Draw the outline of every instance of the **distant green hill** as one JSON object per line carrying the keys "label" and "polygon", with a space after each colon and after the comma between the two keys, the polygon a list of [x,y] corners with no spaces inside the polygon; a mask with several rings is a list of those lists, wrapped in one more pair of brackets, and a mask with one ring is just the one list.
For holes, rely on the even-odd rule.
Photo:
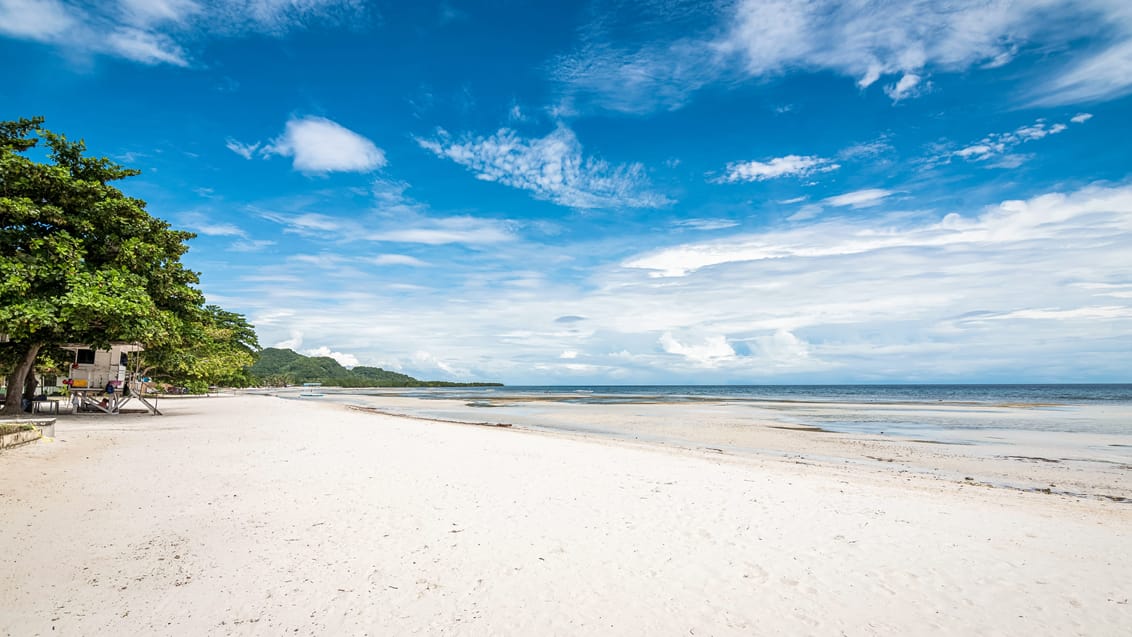
{"label": "distant green hill", "polygon": [[263,384],[297,384],[317,382],[330,386],[355,387],[435,387],[458,386],[499,386],[501,383],[456,383],[441,381],[422,381],[407,375],[374,367],[358,366],[348,370],[331,357],[308,357],[289,349],[267,348],[261,351],[257,360],[249,369],[250,374]]}

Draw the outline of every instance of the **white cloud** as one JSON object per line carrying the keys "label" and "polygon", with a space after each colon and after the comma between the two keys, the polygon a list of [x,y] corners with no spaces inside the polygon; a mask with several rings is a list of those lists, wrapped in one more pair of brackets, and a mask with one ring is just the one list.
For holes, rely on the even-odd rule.
{"label": "white cloud", "polygon": [[670,333],[666,332],[660,337],[659,342],[665,352],[682,356],[695,365],[706,367],[714,367],[734,359],[736,355],[735,351],[723,335],[708,336],[701,344],[685,344],[680,342]]}
{"label": "white cloud", "polygon": [[[1052,194],[1025,201],[1007,201],[972,219],[952,212],[937,222],[916,227],[876,227],[838,220],[810,225],[793,230],[678,246],[662,250],[625,261],[625,267],[653,270],[658,276],[683,276],[702,268],[726,263],[787,258],[811,258],[852,255],[897,248],[922,248],[969,244],[998,244],[1034,239],[1054,239],[1067,223],[1086,216],[1097,217],[1090,226],[1094,229],[1105,227],[1121,231],[1132,229],[1132,188],[1114,188],[1091,187],[1070,195]],[[814,241],[812,235],[817,232],[837,239]]]}
{"label": "white cloud", "polygon": [[1011,7],[977,0],[961,0],[945,7],[928,0],[919,0],[860,4],[821,0],[802,3],[789,0],[742,0],[737,4],[730,30],[720,45],[741,55],[750,74],[762,75],[793,67],[829,69],[853,77],[861,87],[868,87],[885,75],[902,75],[893,92],[908,91],[919,82],[921,71],[930,65],[949,70],[961,70],[1000,56],[1009,50],[1009,35],[1024,35],[1037,26],[1029,23],[1032,9],[1024,5]]}
{"label": "white cloud", "polygon": [[755,160],[732,162],[726,165],[726,174],[716,180],[717,183],[730,183],[760,181],[784,177],[802,177],[817,173],[827,172],[839,169],[840,165],[828,159],[812,156],[787,155],[782,157],[773,158],[765,162]]}
{"label": "white cloud", "polygon": [[[1028,158],[1024,155],[1009,155],[1010,151],[1022,144],[1042,139],[1051,135],[1059,134],[1069,128],[1065,123],[1048,124],[1045,119],[1040,118],[1032,124],[1020,126],[1012,132],[990,134],[978,141],[928,160],[929,164],[945,162],[951,157],[957,157],[964,160],[979,162],[1001,157],[1000,161],[989,164],[994,167],[1011,168],[1016,167]],[[1087,121],[1087,116],[1076,123]],[[1070,121],[1076,121],[1077,117]]]}
{"label": "white cloud", "polygon": [[328,346],[323,346],[318,348],[305,350],[301,353],[307,356],[318,357],[330,357],[346,368],[350,368],[360,365],[359,360],[354,355],[337,351],[332,351]]}
{"label": "white cloud", "polygon": [[202,10],[200,5],[192,0],[119,0],[120,10],[123,20],[135,25],[146,26],[163,22],[169,22],[182,23]]}
{"label": "white cloud", "polygon": [[1078,113],[1069,120],[1073,123],[1085,123],[1094,116],[1090,113]]}
{"label": "white cloud", "polygon": [[1123,21],[1113,21],[1123,40],[1105,48],[1091,57],[1076,62],[1063,71],[1054,75],[1053,79],[1035,90],[1033,104],[1039,106],[1055,106],[1103,101],[1116,98],[1132,92],[1132,74],[1128,70],[1132,65],[1132,13],[1125,8]]}
{"label": "white cloud", "polygon": [[66,33],[76,26],[76,22],[64,4],[56,0],[0,0],[0,33],[14,37],[46,42],[52,41]]}
{"label": "white cloud", "polygon": [[[240,300],[266,343],[288,340],[292,331],[312,335],[368,364],[399,368],[414,376],[493,380],[517,384],[841,382],[1117,382],[1125,377],[1132,350],[1132,265],[1126,251],[1132,240],[1132,185],[1096,186],[971,209],[912,214],[886,199],[869,214],[773,226],[759,232],[738,232],[724,239],[687,241],[675,246],[666,226],[607,245],[604,253],[630,254],[616,262],[581,262],[578,255],[595,253],[590,243],[530,245],[519,240],[479,253],[473,269],[430,250],[430,262],[445,267],[398,269],[395,275],[370,266],[342,278],[335,273],[352,262],[331,263],[315,277],[289,263],[263,265],[264,281],[245,280],[244,288],[224,292]],[[538,288],[508,285],[511,280],[538,279]]]}
{"label": "white cloud", "polygon": [[795,222],[811,219],[819,215],[824,209],[822,205],[816,204],[808,204],[803,206],[796,212],[788,217],[787,218],[788,221]]}
{"label": "white cloud", "polygon": [[108,55],[150,65],[168,64],[188,67],[191,57],[184,49],[184,43],[195,43],[206,37],[228,37],[254,33],[280,35],[317,22],[332,23],[362,16],[367,12],[364,5],[356,0],[122,0],[118,2],[93,2],[49,0],[0,0],[0,33],[13,37],[48,43],[72,53]]}
{"label": "white cloud", "polygon": [[412,358],[417,365],[427,369],[431,367],[437,369],[450,376],[457,377],[467,377],[469,373],[465,370],[459,369],[433,355],[429,351],[419,350],[413,353]]}
{"label": "white cloud", "polygon": [[312,116],[290,119],[282,136],[263,148],[263,154],[293,157],[293,169],[310,174],[333,172],[367,172],[383,167],[386,163],[385,153],[366,138],[328,119]]}
{"label": "white cloud", "polygon": [[919,95],[922,91],[921,84],[921,77],[914,73],[904,73],[898,82],[886,86],[884,92],[894,101],[898,101]]}
{"label": "white cloud", "polygon": [[[296,350],[303,344],[303,336],[302,332],[295,330],[291,330],[289,338],[276,342],[273,347],[281,349],[287,349]],[[260,324],[269,323],[266,317],[257,317],[256,323]]]}
{"label": "white cloud", "polygon": [[576,359],[578,355],[578,352],[574,350],[564,350],[559,356],[560,359]]}
{"label": "white cloud", "polygon": [[260,147],[262,143],[258,142],[251,144],[246,144],[238,141],[232,138],[227,138],[225,144],[228,149],[244,158],[248,160],[252,159],[256,152]]}
{"label": "white cloud", "polygon": [[1090,320],[1103,320],[1132,318],[1132,307],[1120,306],[1088,306],[1069,309],[1047,308],[1023,309],[1005,313],[980,316],[973,320],[979,321],[994,320],[1013,320],[1017,319],[1034,320],[1048,320],[1055,321],[1085,319]]}
{"label": "white cloud", "polygon": [[184,51],[172,39],[163,34],[150,32],[133,28],[124,27],[115,30],[105,36],[105,42],[109,49],[119,56],[127,59],[145,64],[154,65],[165,63],[177,66],[189,66]]}
{"label": "white cloud", "polygon": [[245,231],[233,224],[229,223],[213,221],[203,214],[195,212],[191,212],[180,215],[181,222],[187,229],[202,235],[213,236],[231,236],[246,237]]}
{"label": "white cloud", "polygon": [[436,139],[418,139],[419,146],[441,157],[447,158],[473,171],[478,179],[495,182],[532,192],[535,197],[573,208],[654,208],[668,205],[672,202],[665,196],[652,192],[643,166],[637,163],[614,166],[602,160],[584,156],[582,146],[572,130],[560,123],[554,131],[542,138],[522,138],[515,131],[505,128],[488,137],[465,136],[461,141],[453,140],[442,130]]}
{"label": "white cloud", "polygon": [[[959,0],[945,4],[931,0],[882,0],[878,2],[843,2],[839,0],[739,0],[726,3],[633,3],[599,12],[585,30],[579,49],[556,60],[552,74],[561,86],[564,103],[637,113],[679,108],[688,102],[694,92],[712,83],[733,83],[736,75],[758,78],[772,77],[795,71],[832,72],[851,78],[864,90],[885,78],[884,92],[897,102],[927,91],[932,73],[960,73],[975,69],[993,69],[1009,64],[1020,51],[1050,51],[1030,79],[1032,98],[1036,104],[1055,105],[1111,99],[1132,92],[1132,75],[1125,70],[1132,65],[1132,12],[1120,0],[1081,0],[1077,2]],[[625,35],[650,31],[689,34],[668,42],[639,41]],[[1078,46],[1086,38],[1092,46]]]}
{"label": "white cloud", "polygon": [[277,243],[272,240],[242,240],[234,242],[228,247],[228,251],[242,253],[259,252]]}
{"label": "white cloud", "polygon": [[850,160],[870,158],[876,157],[892,150],[892,146],[888,140],[888,135],[883,135],[872,141],[856,144],[850,146],[838,152],[837,158],[841,160]]}
{"label": "white cloud", "polygon": [[[780,371],[792,368],[800,368],[804,369],[813,368],[816,362],[811,355],[810,345],[790,331],[785,329],[778,329],[773,334],[761,335],[753,339],[758,349],[760,363],[764,365],[770,364]],[[818,366],[825,366],[819,363]]]}
{"label": "white cloud", "polygon": [[465,216],[461,217],[432,218],[422,217],[400,221],[377,231],[366,234],[364,238],[374,241],[423,244],[430,245],[457,244],[476,245],[501,243],[515,238],[505,223],[493,220]]}
{"label": "white cloud", "polygon": [[892,191],[875,188],[854,191],[835,196],[828,197],[822,201],[833,206],[841,207],[850,206],[854,208],[860,208],[874,206],[880,203],[885,199],[893,194]]}
{"label": "white cloud", "polygon": [[686,219],[678,221],[673,224],[677,227],[706,231],[730,228],[739,225],[736,221],[728,219],[706,219],[694,218],[692,219]]}
{"label": "white cloud", "polygon": [[355,221],[312,212],[286,213],[253,209],[252,212],[262,218],[284,226],[284,232],[297,234],[310,237],[329,238],[337,239],[356,238],[363,236],[364,228]]}
{"label": "white cloud", "polygon": [[574,53],[560,57],[554,67],[554,78],[566,93],[564,104],[557,109],[562,114],[572,114],[575,101],[593,102],[607,109],[630,113],[645,113],[657,110],[674,110],[683,106],[695,91],[717,80],[727,65],[714,46],[701,41],[686,39],[670,43],[650,44],[635,49],[613,44],[590,42]]}
{"label": "white cloud", "polygon": [[415,267],[427,266],[427,263],[415,257],[399,254],[382,254],[373,258],[372,261],[375,265],[385,266],[386,265],[401,265]]}

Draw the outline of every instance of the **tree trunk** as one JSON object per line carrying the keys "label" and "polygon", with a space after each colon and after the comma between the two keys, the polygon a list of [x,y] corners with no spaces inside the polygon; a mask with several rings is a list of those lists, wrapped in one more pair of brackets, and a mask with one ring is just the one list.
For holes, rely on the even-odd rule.
{"label": "tree trunk", "polygon": [[43,344],[37,343],[29,344],[22,360],[17,363],[7,378],[7,390],[4,405],[0,411],[0,415],[15,415],[21,412],[21,406],[22,391],[25,385],[25,381],[28,375],[33,369],[36,358]]}
{"label": "tree trunk", "polygon": [[33,369],[33,370],[26,375],[23,393],[23,398],[29,400],[33,400],[36,394],[36,390],[39,384]]}

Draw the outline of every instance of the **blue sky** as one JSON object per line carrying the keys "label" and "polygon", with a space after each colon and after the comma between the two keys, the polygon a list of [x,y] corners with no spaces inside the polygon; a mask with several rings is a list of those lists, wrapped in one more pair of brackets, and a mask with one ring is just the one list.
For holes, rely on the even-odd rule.
{"label": "blue sky", "polygon": [[1119,0],[899,2],[758,1],[708,2],[369,2],[334,0],[0,0],[0,119],[44,114],[49,128],[85,139],[92,150],[144,171],[121,187],[148,202],[150,212],[198,235],[187,258],[209,300],[252,319],[263,343],[399,371],[423,378],[537,384],[941,382],[1128,382],[1132,347],[1132,5]]}

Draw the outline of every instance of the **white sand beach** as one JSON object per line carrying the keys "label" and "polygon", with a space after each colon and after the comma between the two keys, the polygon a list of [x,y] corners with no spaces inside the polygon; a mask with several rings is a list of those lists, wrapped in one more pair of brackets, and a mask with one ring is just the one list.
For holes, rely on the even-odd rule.
{"label": "white sand beach", "polygon": [[[1125,635],[1132,624],[1132,503],[992,487],[879,462],[815,461],[799,453],[733,454],[704,449],[506,428],[460,425],[360,412],[335,404],[242,396],[163,402],[164,416],[62,417],[53,440],[0,452],[0,633],[10,635],[162,634],[270,635]],[[1081,465],[1072,469],[1080,483],[1104,486],[1128,467],[1092,474]],[[774,430],[798,441],[806,433]],[[962,473],[961,458],[947,468]]]}

